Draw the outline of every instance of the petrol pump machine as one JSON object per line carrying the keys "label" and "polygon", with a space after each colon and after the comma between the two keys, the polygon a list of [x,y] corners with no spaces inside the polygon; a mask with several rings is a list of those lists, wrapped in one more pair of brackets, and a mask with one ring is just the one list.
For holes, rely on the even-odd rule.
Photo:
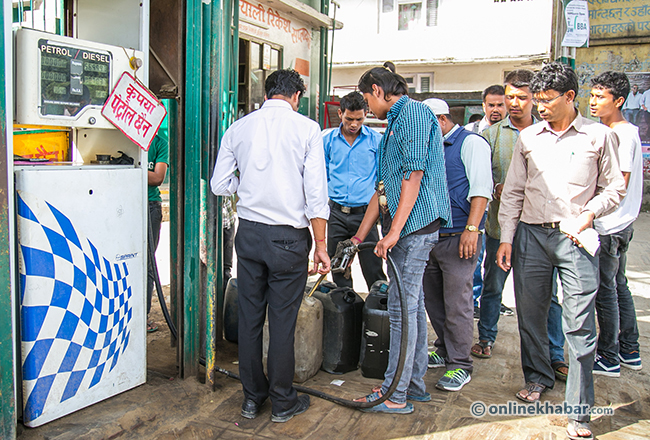
{"label": "petrol pump machine", "polygon": [[[144,383],[146,378],[146,221],[147,217],[146,180],[146,153],[107,121],[100,112],[122,72],[138,76],[135,70],[144,54],[129,49],[65,37],[28,29],[18,29],[15,34],[15,123],[45,126],[69,127],[71,131],[70,160],[65,162],[15,163],[19,274],[20,338],[24,425],[35,427]],[[133,159],[133,164],[111,164],[107,158],[120,156],[121,152]]]}

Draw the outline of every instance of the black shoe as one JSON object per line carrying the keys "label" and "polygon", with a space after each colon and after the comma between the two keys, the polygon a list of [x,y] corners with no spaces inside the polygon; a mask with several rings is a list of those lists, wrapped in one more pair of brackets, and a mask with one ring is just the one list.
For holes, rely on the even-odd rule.
{"label": "black shoe", "polygon": [[474,306],[474,319],[480,319],[480,308],[478,306]]}
{"label": "black shoe", "polygon": [[304,394],[299,396],[296,404],[290,409],[285,411],[278,414],[272,414],[271,419],[272,422],[281,423],[287,422],[289,420],[294,416],[304,413],[309,407],[310,403],[310,399],[309,395]]}
{"label": "black shoe", "polygon": [[502,304],[501,303],[500,310],[500,314],[504,316],[513,316],[514,314],[513,310]]}
{"label": "black shoe", "polygon": [[257,415],[259,410],[259,407],[263,405],[265,401],[264,401],[259,405],[255,403],[252,399],[245,398],[242,404],[241,415],[246,418],[250,419],[254,419]]}

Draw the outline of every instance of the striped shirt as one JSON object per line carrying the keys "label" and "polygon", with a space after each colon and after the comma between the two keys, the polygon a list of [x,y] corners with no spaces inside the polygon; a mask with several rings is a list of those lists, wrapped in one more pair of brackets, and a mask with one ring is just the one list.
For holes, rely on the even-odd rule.
{"label": "striped shirt", "polygon": [[427,105],[403,95],[390,109],[387,116],[388,126],[380,144],[377,177],[378,182],[383,181],[390,215],[394,218],[399,204],[403,179],[408,179],[413,171],[424,171],[417,200],[400,234],[401,238],[419,230],[437,220],[441,219],[441,226],[451,226],[451,213],[445,169],[443,144],[441,131],[436,117]]}
{"label": "striped shirt", "polygon": [[[492,173],[493,185],[504,184],[516,142],[519,136],[519,130],[513,126],[508,115],[506,118],[499,122],[492,125],[482,132],[482,136],[487,140],[491,148]],[[493,238],[500,239],[500,229],[498,220],[498,216],[500,201],[493,198],[489,205],[487,218],[485,228],[488,235]],[[533,123],[539,122],[533,115]]]}

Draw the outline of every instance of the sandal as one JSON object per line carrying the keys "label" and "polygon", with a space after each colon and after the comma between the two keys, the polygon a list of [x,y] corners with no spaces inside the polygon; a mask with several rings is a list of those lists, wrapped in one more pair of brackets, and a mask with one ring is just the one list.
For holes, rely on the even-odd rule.
{"label": "sandal", "polygon": [[[572,440],[593,440],[593,434],[589,427],[588,423],[584,422],[580,422],[575,420],[569,420],[567,428],[567,436]],[[584,435],[580,435],[579,431],[586,432],[589,434]]]}
{"label": "sandal", "polygon": [[153,321],[148,321],[147,324],[147,333],[152,333],[157,331],[158,329],[158,324]]}
{"label": "sandal", "polygon": [[[568,370],[569,366],[564,362],[562,361],[559,361],[551,363],[551,366],[554,371],[555,376],[558,380],[566,382],[568,374]],[[560,370],[562,369],[566,369],[566,373]]]}
{"label": "sandal", "polygon": [[[537,383],[531,382],[527,382],[525,388],[516,393],[516,397],[521,400],[528,403],[534,403],[540,400],[542,394],[547,388],[545,385]],[[532,399],[528,398],[534,393],[538,393],[540,395],[536,398]],[[522,391],[526,391],[529,392],[525,395],[522,394]]]}
{"label": "sandal", "polygon": [[471,349],[471,354],[478,358],[492,358],[492,349],[495,341],[483,341],[479,340]]}

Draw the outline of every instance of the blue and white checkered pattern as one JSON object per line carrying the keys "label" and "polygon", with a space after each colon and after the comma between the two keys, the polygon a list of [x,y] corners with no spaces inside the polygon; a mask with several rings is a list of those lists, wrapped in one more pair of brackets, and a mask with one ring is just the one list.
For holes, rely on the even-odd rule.
{"label": "blue and white checkered pattern", "polygon": [[47,405],[55,405],[97,385],[107,373],[113,369],[128,346],[131,331],[129,325],[133,312],[130,302],[133,294],[129,281],[127,263],[112,264],[100,254],[92,242],[75,229],[68,217],[47,202],[30,195],[18,192],[18,220],[20,271],[22,362],[24,397],[24,419],[27,423],[39,417]]}
{"label": "blue and white checkered pattern", "polygon": [[426,104],[411,99],[407,96],[403,96],[393,104],[387,115],[388,125],[379,147],[378,172],[378,181],[384,181],[387,201],[391,217],[395,216],[400,199],[403,178],[409,178],[412,171],[423,171],[418,197],[399,237],[403,237],[428,225],[440,217],[442,226],[450,227],[452,223],[451,211],[447,185],[442,135],[437,118]]}

